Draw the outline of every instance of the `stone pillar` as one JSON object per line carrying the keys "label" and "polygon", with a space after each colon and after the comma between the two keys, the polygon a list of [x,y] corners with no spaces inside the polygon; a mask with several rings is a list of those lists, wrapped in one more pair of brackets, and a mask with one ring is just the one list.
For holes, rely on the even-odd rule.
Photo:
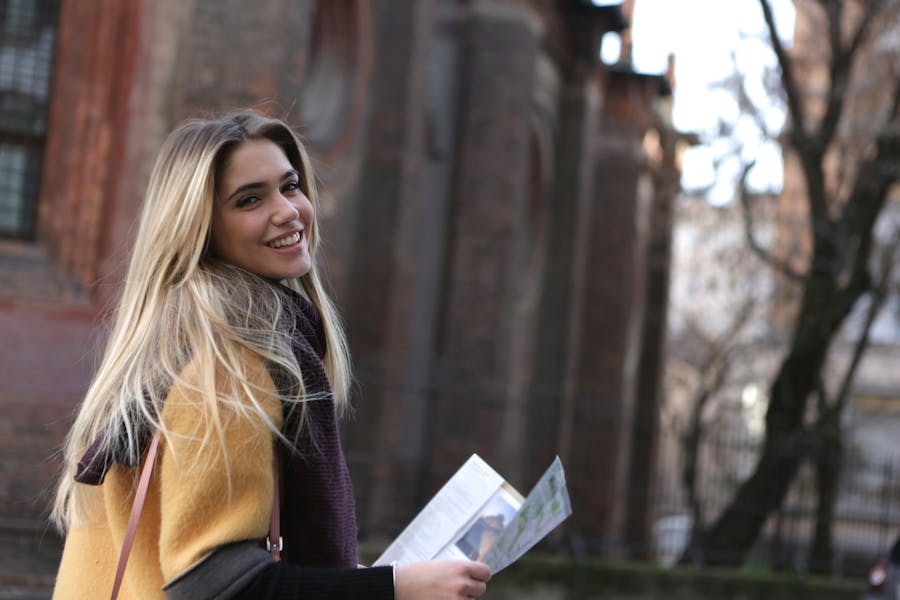
{"label": "stone pillar", "polygon": [[[657,441],[663,380],[664,345],[666,337],[666,320],[668,299],[673,209],[679,187],[679,174],[673,160],[655,166],[653,174],[654,185],[646,264],[646,301],[644,307],[643,341],[638,369],[638,380],[632,446],[625,539],[630,557],[637,559],[650,559],[653,502],[656,471]],[[673,132],[663,132],[663,136],[674,137]],[[674,159],[674,152],[670,152],[667,158]]]}
{"label": "stone pillar", "polygon": [[93,0],[89,2],[63,2],[60,7],[47,139],[44,155],[39,206],[38,239],[54,265],[67,279],[62,295],[79,297],[97,281],[106,225],[120,173],[130,166],[123,160],[125,141],[122,134],[129,111],[129,94],[135,82],[139,13],[136,3],[127,3]]}
{"label": "stone pillar", "polygon": [[561,445],[569,476],[570,492],[580,501],[570,526],[592,550],[607,550],[620,539],[625,513],[631,435],[633,426],[635,381],[640,350],[643,307],[643,253],[650,196],[648,183],[642,180],[643,159],[640,134],[620,120],[609,119],[600,127],[594,162],[592,201],[579,216],[578,247],[574,285],[579,296],[572,318],[571,362],[565,398],[566,412],[561,427]]}
{"label": "stone pillar", "polygon": [[559,125],[556,150],[556,172],[550,216],[548,254],[537,325],[537,351],[534,356],[533,368],[534,374],[528,402],[526,460],[528,482],[535,481],[560,450],[560,427],[565,409],[562,399],[572,338],[578,331],[570,325],[580,290],[573,285],[578,242],[579,220],[589,208],[592,198],[593,182],[592,169],[593,165],[592,150],[600,109],[600,95],[595,85],[580,81],[564,86],[559,99]]}
{"label": "stone pillar", "polygon": [[379,117],[370,121],[366,132],[359,182],[343,211],[345,218],[339,225],[352,227],[342,302],[360,391],[354,399],[355,417],[345,428],[345,445],[358,499],[361,535],[371,538],[395,535],[413,514],[416,485],[423,451],[424,392],[433,334],[433,308],[436,303],[442,233],[436,199],[423,194],[422,170],[424,163],[424,64],[433,7],[431,2],[393,1],[378,3],[375,18],[378,55],[371,83],[371,111]]}
{"label": "stone pillar", "polygon": [[522,256],[530,172],[529,134],[533,84],[539,32],[529,8],[496,2],[473,3],[462,31],[464,79],[462,83],[455,191],[449,213],[450,232],[434,374],[435,390],[432,470],[428,487],[435,489],[475,450],[502,472],[515,467],[502,449],[505,410],[508,402],[515,349],[515,328],[532,324],[516,322],[514,307],[518,278],[517,259]]}

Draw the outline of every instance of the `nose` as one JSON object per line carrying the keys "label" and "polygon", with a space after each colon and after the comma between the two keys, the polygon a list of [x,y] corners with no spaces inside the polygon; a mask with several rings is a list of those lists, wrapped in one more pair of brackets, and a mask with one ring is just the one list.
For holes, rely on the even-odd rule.
{"label": "nose", "polygon": [[276,199],[272,215],[272,223],[277,226],[285,225],[299,218],[299,210],[293,202],[282,194],[278,192]]}

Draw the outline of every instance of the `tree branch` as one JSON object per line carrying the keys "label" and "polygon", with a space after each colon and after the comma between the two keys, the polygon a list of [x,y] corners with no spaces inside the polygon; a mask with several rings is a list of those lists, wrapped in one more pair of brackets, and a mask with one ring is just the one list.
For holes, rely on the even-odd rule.
{"label": "tree branch", "polygon": [[833,138],[845,104],[851,69],[855,55],[865,38],[867,37],[875,16],[881,10],[883,2],[876,0],[866,3],[864,11],[847,47],[843,45],[841,33],[843,10],[840,2],[829,2],[826,9],[829,25],[829,43],[831,47],[831,57],[829,67],[829,86],[826,110],[815,144],[824,152]]}
{"label": "tree branch", "polygon": [[848,47],[848,52],[851,57],[855,54],[868,34],[868,31],[874,21],[875,16],[888,5],[884,0],[871,0],[865,3],[866,9],[860,22],[860,26],[855,30]]}
{"label": "tree branch", "polygon": [[780,260],[774,256],[763,247],[755,237],[753,215],[746,183],[746,178],[756,161],[751,161],[744,168],[738,183],[740,200],[744,214],[744,222],[745,236],[748,244],[753,252],[759,256],[762,260],[793,281],[802,281],[806,276],[795,270],[788,262]]}
{"label": "tree branch", "polygon": [[889,114],[888,127],[892,127],[897,128],[899,124],[895,123],[900,115],[900,77],[895,82],[891,107]]}
{"label": "tree branch", "polygon": [[773,49],[776,55],[781,71],[781,78],[787,100],[788,107],[794,126],[793,136],[795,145],[801,148],[806,147],[809,141],[805,129],[805,120],[799,94],[799,89],[793,74],[791,62],[783,45],[778,35],[772,11],[767,0],[760,0],[760,3],[771,41]]}
{"label": "tree branch", "polygon": [[878,282],[872,291],[870,304],[868,308],[862,330],[854,346],[853,355],[842,379],[841,384],[830,406],[825,410],[821,411],[816,423],[817,427],[828,422],[842,412],[849,396],[850,388],[855,378],[855,374],[869,344],[871,329],[887,298],[893,277],[894,267],[897,251],[900,246],[900,235],[895,235],[893,241],[884,249],[882,260],[883,269]]}
{"label": "tree branch", "polygon": [[737,93],[739,106],[743,113],[751,117],[762,134],[765,139],[773,139],[777,137],[770,132],[763,113],[751,98],[747,90],[747,79],[741,75],[734,52],[732,52],[732,61],[734,65],[734,89]]}
{"label": "tree branch", "polygon": [[[887,200],[888,192],[891,186],[898,178],[896,164],[900,157],[900,136],[887,136],[883,135],[878,138],[876,154],[860,163],[852,191],[842,210],[841,219],[847,240],[856,240],[859,244],[853,257],[851,271],[851,280],[863,281],[867,275],[868,262],[871,246],[873,226]],[[845,292],[851,303],[855,301],[855,292],[847,287]]]}
{"label": "tree branch", "polygon": [[845,96],[849,61],[847,62],[841,38],[841,30],[842,4],[835,1],[825,2],[825,9],[828,25],[828,40],[830,48],[829,71],[829,85],[827,95],[826,110],[819,129],[819,134],[816,138],[816,144],[823,153],[831,141],[842,111]]}
{"label": "tree branch", "polygon": [[890,110],[888,118],[877,141],[878,152],[886,155],[887,160],[884,167],[884,175],[888,181],[893,182],[900,180],[900,169],[897,168],[900,161],[900,77],[896,77],[894,84]]}

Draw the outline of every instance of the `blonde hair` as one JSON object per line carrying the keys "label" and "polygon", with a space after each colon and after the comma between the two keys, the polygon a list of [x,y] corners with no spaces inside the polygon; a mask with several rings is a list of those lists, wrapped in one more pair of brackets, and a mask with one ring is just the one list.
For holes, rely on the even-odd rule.
{"label": "blonde hair", "polygon": [[[204,407],[203,444],[219,443],[224,454],[223,404],[257,415],[276,435],[285,439],[259,403],[267,392],[250,382],[246,358],[248,352],[270,365],[288,385],[279,386],[283,401],[299,403],[307,399],[300,370],[282,325],[291,310],[281,291],[260,277],[217,259],[207,251],[217,182],[233,150],[246,140],[269,139],[280,147],[299,174],[300,185],[315,208],[319,206],[309,157],[295,133],[284,123],[252,111],[240,111],[215,119],[191,119],[174,130],[163,143],[152,171],[124,287],[104,356],[63,447],[64,470],[59,482],[51,518],[63,532],[74,521],[83,521],[88,515],[91,489],[73,482],[79,460],[94,440],[102,439],[100,453],[111,452],[137,465],[148,431],[158,427],[168,436],[160,417],[167,392],[176,383],[196,392]],[[325,291],[317,268],[318,228],[314,221],[307,229],[311,268],[305,276],[281,283],[306,297],[320,310],[327,346],[324,362],[338,408],[344,409],[351,378],[347,344],[337,312]],[[189,363],[193,366],[191,381],[185,381],[181,373]]]}

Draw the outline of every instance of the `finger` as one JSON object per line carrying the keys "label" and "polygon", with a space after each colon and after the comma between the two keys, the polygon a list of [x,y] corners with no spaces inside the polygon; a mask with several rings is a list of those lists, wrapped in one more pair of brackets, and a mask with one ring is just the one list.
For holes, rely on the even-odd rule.
{"label": "finger", "polygon": [[476,581],[470,585],[470,597],[475,598],[482,596],[486,593],[486,585],[484,582]]}
{"label": "finger", "polygon": [[491,572],[490,567],[484,563],[478,562],[472,562],[470,565],[469,573],[472,578],[478,581],[488,582],[491,578]]}

